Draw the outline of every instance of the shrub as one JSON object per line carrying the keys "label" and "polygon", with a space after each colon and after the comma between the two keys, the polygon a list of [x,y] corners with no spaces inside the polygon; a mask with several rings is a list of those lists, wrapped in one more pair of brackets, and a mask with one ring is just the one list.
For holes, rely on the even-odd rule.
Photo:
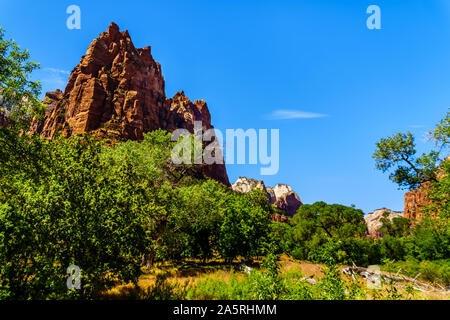
{"label": "shrub", "polygon": [[[146,251],[147,244],[145,231],[142,225],[142,218],[149,213],[146,190],[130,183],[128,179],[129,171],[124,166],[114,175],[107,175],[98,156],[103,145],[93,138],[77,137],[47,141],[23,136],[15,139],[16,150],[28,150],[20,156],[26,164],[18,166],[16,154],[3,153],[0,159],[1,174],[0,183],[0,268],[1,296],[13,299],[33,299],[93,297],[114,284],[116,280],[136,282],[140,274],[141,257]],[[66,286],[67,275],[66,271],[70,264],[81,267],[81,289],[69,291]],[[10,171],[3,168],[15,168]]]}

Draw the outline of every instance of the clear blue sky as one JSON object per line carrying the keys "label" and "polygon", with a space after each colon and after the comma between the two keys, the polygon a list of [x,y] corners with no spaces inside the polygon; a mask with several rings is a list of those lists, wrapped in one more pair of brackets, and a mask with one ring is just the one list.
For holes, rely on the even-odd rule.
{"label": "clear blue sky", "polygon": [[[1,0],[0,5],[0,24],[7,30],[7,37],[14,38],[22,47],[31,50],[33,60],[41,63],[42,70],[34,76],[42,80],[44,91],[63,89],[70,70],[78,63],[92,39],[105,30],[112,20],[122,29],[128,29],[137,48],[151,45],[154,58],[161,63],[166,83],[166,92],[169,97],[181,89],[192,99],[206,99],[216,128],[280,128],[280,170],[277,176],[260,177],[258,166],[229,165],[228,170],[232,182],[240,176],[263,178],[267,184],[288,183],[297,191],[303,202],[310,203],[321,200],[331,203],[353,204],[367,212],[383,207],[403,211],[403,193],[383,174],[375,170],[372,155],[377,139],[396,132],[409,130],[416,134],[419,150],[426,150],[425,134],[445,113],[450,105],[450,0],[381,1],[359,1],[355,0],[323,1],[314,0],[304,1],[102,1],[37,1]],[[266,116],[278,110],[295,110],[329,115],[321,118],[272,120]],[[80,6],[82,14],[82,30],[67,30],[66,25],[66,8],[73,3]],[[372,4],[380,5],[382,15],[382,30],[367,30],[365,9]]]}

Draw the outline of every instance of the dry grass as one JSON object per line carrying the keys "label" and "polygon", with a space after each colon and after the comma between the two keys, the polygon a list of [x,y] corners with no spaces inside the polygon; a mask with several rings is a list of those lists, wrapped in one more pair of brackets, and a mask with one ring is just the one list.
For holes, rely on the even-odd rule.
{"label": "dry grass", "polygon": [[[170,263],[158,263],[150,270],[143,269],[144,273],[139,279],[138,284],[139,288],[144,291],[155,286],[157,282],[158,277],[164,277],[167,283],[182,288],[186,288],[191,286],[195,286],[198,282],[211,278],[219,278],[229,282],[230,279],[231,269],[237,267],[237,260],[233,266],[227,265],[222,261],[211,261],[205,264],[202,264],[198,261],[191,261],[192,264],[188,264],[185,266],[176,266]],[[129,297],[131,293],[135,293],[137,289],[133,284],[120,284],[105,293],[105,298],[110,299],[121,299]],[[234,274],[239,277],[243,277],[243,274]]]}
{"label": "dry grass", "polygon": [[[237,261],[231,266],[226,264],[222,261],[211,261],[203,265],[198,261],[191,261],[191,263],[183,266],[176,265],[169,263],[160,263],[155,265],[153,269],[145,271],[138,281],[138,285],[141,290],[146,290],[155,286],[158,278],[162,276],[166,279],[166,283],[182,289],[195,286],[198,282],[210,279],[218,279],[230,281],[231,273],[232,269],[236,270],[238,266]],[[313,278],[317,280],[323,277],[323,272],[324,266],[304,261],[297,261],[283,255],[280,260],[280,270],[282,273],[293,272],[300,272],[307,277]],[[132,284],[120,284],[104,294],[105,299],[122,299],[139,298],[137,288]],[[450,300],[450,293],[446,292],[428,291],[421,291],[415,290],[413,294],[410,298],[420,300]],[[408,296],[407,291],[400,285],[396,285],[398,293],[406,297]],[[359,283],[363,288],[367,288],[365,280],[359,279]],[[233,272],[234,277],[244,277],[244,274],[237,272]],[[343,276],[344,280],[349,283],[354,280],[348,276]],[[379,293],[386,296],[388,288],[383,288]],[[259,260],[253,266],[257,268]]]}
{"label": "dry grass", "polygon": [[302,261],[298,261],[291,258],[285,255],[280,256],[281,271],[282,273],[289,272],[300,272],[307,277],[312,277],[315,279],[319,279],[323,277],[323,271],[324,266],[320,264],[315,264],[310,262]]}

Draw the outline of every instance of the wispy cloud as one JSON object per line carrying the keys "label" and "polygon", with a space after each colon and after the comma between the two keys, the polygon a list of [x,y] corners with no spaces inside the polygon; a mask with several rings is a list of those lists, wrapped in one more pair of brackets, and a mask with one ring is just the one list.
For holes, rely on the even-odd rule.
{"label": "wispy cloud", "polygon": [[425,125],[419,125],[415,124],[417,125],[409,125],[410,128],[416,129],[425,128]]}
{"label": "wispy cloud", "polygon": [[324,114],[308,112],[297,110],[290,110],[281,109],[273,111],[270,115],[265,116],[269,119],[274,120],[295,119],[304,119],[319,118],[326,117],[329,115]]}
{"label": "wispy cloud", "polygon": [[45,68],[42,70],[48,72],[52,73],[56,73],[68,75],[70,74],[70,71],[66,70],[59,69],[55,68]]}
{"label": "wispy cloud", "polygon": [[56,68],[47,67],[40,70],[39,73],[40,76],[39,79],[48,90],[60,89],[64,89],[67,83],[69,75],[70,75],[70,71]]}

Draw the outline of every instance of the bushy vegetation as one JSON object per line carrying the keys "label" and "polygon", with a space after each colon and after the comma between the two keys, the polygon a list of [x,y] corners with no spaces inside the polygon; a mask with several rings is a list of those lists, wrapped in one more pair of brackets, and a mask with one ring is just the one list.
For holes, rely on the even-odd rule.
{"label": "bushy vegetation", "polygon": [[35,81],[29,80],[33,71],[39,68],[39,64],[30,61],[30,54],[28,50],[21,50],[14,40],[10,40],[4,39],[4,31],[0,25],[0,111],[7,114],[10,127],[18,129],[23,129],[27,127],[32,117],[42,117],[45,110],[37,98],[41,89],[41,85],[39,81]]}
{"label": "bushy vegetation", "polygon": [[291,233],[293,246],[291,245],[293,256],[298,259],[308,260],[326,263],[330,262],[339,263],[350,263],[356,259],[360,259],[361,244],[359,240],[365,235],[367,228],[364,222],[364,213],[360,210],[354,208],[341,205],[329,205],[323,202],[319,202],[314,204],[301,206],[292,220],[292,228]]}
{"label": "bushy vegetation", "polygon": [[[34,137],[22,136],[15,139],[14,149],[4,148],[1,153],[0,183],[0,278],[2,295],[13,299],[44,298],[60,298],[68,294],[64,280],[68,265],[78,265],[82,270],[82,290],[68,293],[91,297],[117,279],[135,282],[140,274],[141,255],[147,250],[146,233],[144,222],[152,213],[148,191],[130,181],[131,172],[125,165],[113,175],[108,175],[100,160],[102,145],[94,139],[86,137],[77,137],[49,142]],[[2,142],[8,137],[5,129],[0,129],[0,138]],[[17,155],[16,150],[29,150]]]}
{"label": "bushy vegetation", "polygon": [[[245,195],[231,193],[226,187],[212,180],[202,180],[184,185],[178,179],[177,188],[169,182],[164,154],[170,147],[170,135],[162,130],[147,134],[142,143],[126,142],[113,148],[104,145],[101,141],[89,136],[62,138],[51,141],[25,135],[16,135],[6,128],[0,128],[0,140],[5,147],[0,152],[0,270],[1,291],[4,298],[54,298],[79,296],[94,297],[117,281],[136,282],[141,273],[142,261],[151,265],[155,259],[210,258],[216,256],[231,259],[237,256],[249,257],[258,254],[268,236],[271,208],[261,193],[255,192]],[[65,283],[67,267],[72,264],[81,267],[83,290],[68,292]],[[169,173],[176,176],[176,168]]]}
{"label": "bushy vegetation", "polygon": [[365,237],[366,228],[362,221],[362,212],[353,208],[336,205],[328,205],[324,203],[317,203],[312,205],[305,205],[300,208],[297,215],[292,219],[292,225],[273,223],[271,236],[276,244],[277,253],[286,252],[296,259],[307,260],[322,263],[334,263],[348,265],[355,264],[361,266],[381,264],[384,259],[389,259],[398,261],[407,259],[428,260],[448,259],[450,255],[450,236],[448,224],[443,224],[441,219],[424,218],[411,229],[408,221],[405,225],[405,219],[393,219],[393,223],[387,222],[381,230],[389,230],[383,238],[378,239]]}
{"label": "bushy vegetation", "polygon": [[184,298],[194,300],[308,300],[355,300],[378,299],[410,299],[414,297],[414,293],[407,288],[401,292],[390,283],[381,282],[381,288],[375,290],[366,288],[360,278],[353,279],[349,278],[343,279],[342,275],[336,265],[330,264],[324,267],[324,276],[316,280],[316,284],[308,282],[300,271],[293,270],[281,272],[277,257],[273,255],[268,255],[261,269],[253,270],[249,274],[236,273],[232,270],[226,278],[219,275],[208,277],[192,285],[185,286],[183,292]]}
{"label": "bushy vegetation", "polygon": [[436,260],[432,261],[424,260],[422,261],[411,259],[404,261],[397,261],[386,259],[381,266],[381,269],[387,271],[394,273],[400,273],[411,278],[415,278],[433,283],[436,283],[441,286],[445,287],[450,285],[450,260]]}

